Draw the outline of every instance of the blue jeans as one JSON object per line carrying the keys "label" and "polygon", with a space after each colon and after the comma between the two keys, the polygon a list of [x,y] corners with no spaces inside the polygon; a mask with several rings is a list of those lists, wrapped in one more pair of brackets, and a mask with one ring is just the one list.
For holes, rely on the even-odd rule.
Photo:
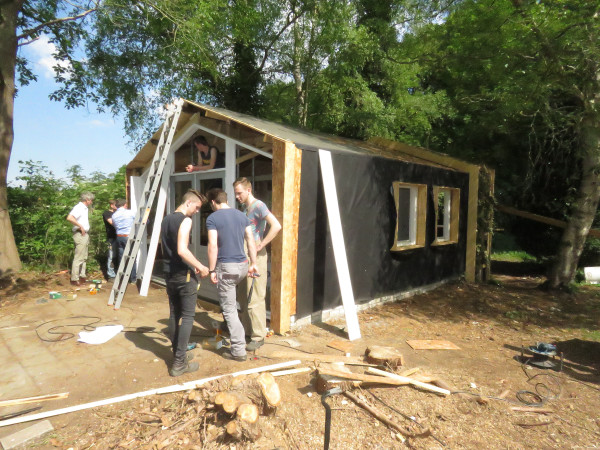
{"label": "blue jeans", "polygon": [[186,282],[187,272],[166,275],[166,288],[169,301],[170,314],[169,321],[169,337],[171,341],[174,358],[173,365],[179,367],[185,365],[187,349],[194,321],[197,293],[198,282],[194,273],[190,271],[190,280]]}
{"label": "blue jeans", "polygon": [[[118,256],[118,266],[120,266],[124,251],[125,248],[128,240],[128,236],[117,236]],[[130,279],[131,282],[135,282],[137,278],[136,267],[135,261],[131,272]]]}
{"label": "blue jeans", "polygon": [[107,278],[113,278],[116,276],[115,269],[118,267],[115,267],[115,257],[118,253],[118,250],[116,238],[109,238],[107,239],[109,246],[107,258]]}

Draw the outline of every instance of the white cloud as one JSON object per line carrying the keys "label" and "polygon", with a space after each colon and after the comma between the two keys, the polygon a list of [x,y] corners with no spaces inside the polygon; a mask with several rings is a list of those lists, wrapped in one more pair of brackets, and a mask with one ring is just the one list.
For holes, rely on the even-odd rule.
{"label": "white cloud", "polygon": [[114,121],[108,120],[104,121],[99,119],[94,119],[87,122],[87,123],[93,127],[110,127],[114,125]]}
{"label": "white cloud", "polygon": [[47,78],[53,78],[55,74],[53,67],[57,65],[66,68],[70,66],[68,61],[55,59],[54,55],[57,49],[55,45],[51,43],[46,35],[42,35],[40,38],[25,47],[30,54],[29,57],[33,62],[43,76]]}

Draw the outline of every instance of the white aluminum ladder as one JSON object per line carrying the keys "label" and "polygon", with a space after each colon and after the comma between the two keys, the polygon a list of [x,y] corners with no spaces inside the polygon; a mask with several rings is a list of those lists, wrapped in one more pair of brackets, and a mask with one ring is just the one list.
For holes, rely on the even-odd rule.
{"label": "white aluminum ladder", "polygon": [[119,309],[129,281],[146,227],[156,193],[159,187],[164,170],[183,104],[183,99],[179,99],[167,107],[167,117],[164,123],[158,144],[145,183],[139,205],[118,269],[110,295],[108,305],[114,305],[115,310]]}

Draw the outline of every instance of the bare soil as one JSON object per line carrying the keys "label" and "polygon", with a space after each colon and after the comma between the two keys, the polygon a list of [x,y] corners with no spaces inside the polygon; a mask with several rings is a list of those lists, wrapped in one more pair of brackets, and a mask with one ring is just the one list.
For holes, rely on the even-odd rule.
{"label": "bare soil", "polygon": [[[333,395],[326,400],[332,409],[330,449],[456,448],[599,448],[600,442],[600,288],[586,285],[574,293],[548,292],[537,288],[544,280],[539,277],[496,276],[497,284],[449,284],[430,292],[358,314],[363,338],[353,342],[352,355],[363,355],[369,345],[392,346],[404,354],[404,365],[398,371],[419,367],[417,374],[443,380],[454,392],[446,397],[407,386],[363,386],[352,391],[415,435],[429,429],[430,436],[403,438],[343,395]],[[208,402],[189,401],[189,392],[153,396],[51,418],[56,431],[28,445],[32,448],[84,449],[89,448],[192,448],[315,449],[324,447],[325,410],[315,389],[313,373],[277,377],[283,400],[274,415],[260,417],[261,437],[255,442],[235,442],[226,437],[222,429],[229,418],[213,412]],[[218,355],[202,350],[195,352],[203,374],[222,374],[282,361],[268,357],[271,353],[289,345],[283,340],[290,337],[301,343],[300,351],[342,356],[341,352],[328,347],[326,343],[344,338],[344,320],[306,326],[286,336],[271,336],[256,353],[256,358],[245,363],[224,362]],[[30,279],[24,273],[20,280],[0,287],[0,312],[4,318],[18,309],[20,303],[65,284],[58,275],[38,276]],[[562,370],[538,369],[525,364],[532,354],[525,350],[525,361],[520,360],[521,350],[539,342],[554,343],[563,355]],[[175,383],[167,376],[144,376],[143,366],[137,369],[136,384],[122,384],[120,395]],[[405,342],[412,339],[444,339],[456,344],[461,350],[414,350]],[[108,369],[116,375],[131,370],[131,362],[117,359]],[[106,391],[95,391],[91,382],[86,395],[81,395],[81,403],[106,397]],[[549,413],[515,411],[512,407],[524,407],[534,402]],[[165,298],[164,292],[156,287],[154,295]],[[352,367],[352,371],[364,373],[364,367]],[[189,374],[185,381],[202,377]],[[499,395],[508,390],[504,399]]]}

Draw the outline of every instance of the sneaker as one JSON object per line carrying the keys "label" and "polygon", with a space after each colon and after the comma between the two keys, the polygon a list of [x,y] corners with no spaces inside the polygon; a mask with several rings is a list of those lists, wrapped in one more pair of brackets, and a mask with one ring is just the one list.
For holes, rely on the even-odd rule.
{"label": "sneaker", "polygon": [[243,362],[247,360],[247,356],[245,353],[244,355],[236,356],[232,355],[230,351],[228,350],[227,350],[221,354],[226,359],[233,360],[239,362]]}
{"label": "sneaker", "polygon": [[194,355],[190,352],[188,351],[186,354],[186,359],[188,362],[194,359]]}
{"label": "sneaker", "polygon": [[199,365],[198,362],[185,362],[187,363],[183,366],[179,367],[172,366],[169,370],[169,372],[170,376],[175,377],[179,376],[185,373],[193,372],[199,369]]}
{"label": "sneaker", "polygon": [[246,345],[246,350],[249,351],[255,351],[259,348],[264,345],[264,339],[263,339],[259,341],[252,340],[254,341],[252,341]]}
{"label": "sneaker", "polygon": [[88,281],[86,277],[80,277],[79,279],[79,283],[82,284],[88,283],[86,282]]}
{"label": "sneaker", "polygon": [[75,281],[71,280],[70,283],[71,285],[76,286],[80,286],[83,284],[78,281],[79,280]]}

